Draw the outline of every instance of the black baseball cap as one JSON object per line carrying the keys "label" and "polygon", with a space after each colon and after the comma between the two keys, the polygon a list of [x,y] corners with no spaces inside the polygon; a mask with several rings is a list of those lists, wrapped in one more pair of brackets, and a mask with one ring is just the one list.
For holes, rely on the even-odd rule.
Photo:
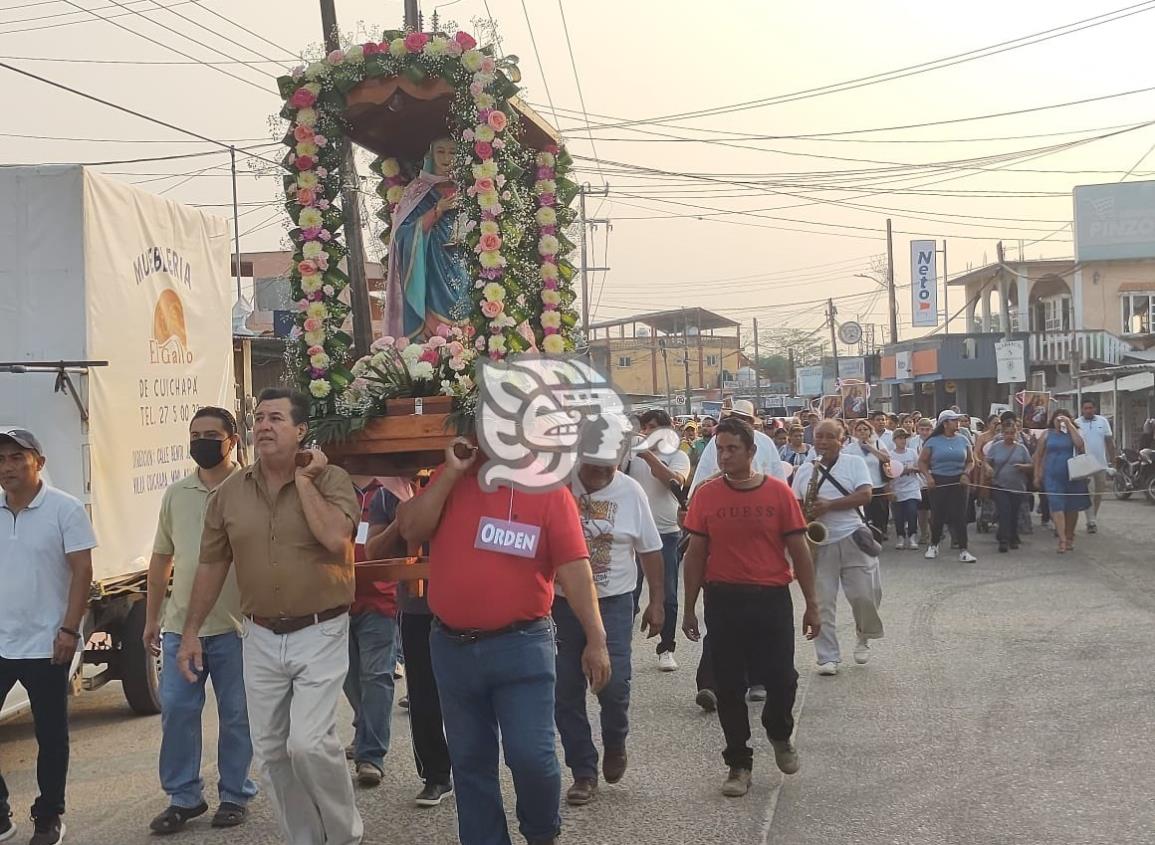
{"label": "black baseball cap", "polygon": [[4,440],[10,440],[23,449],[30,450],[43,457],[44,455],[43,448],[35,435],[24,429],[15,428],[5,431],[0,431],[0,443]]}

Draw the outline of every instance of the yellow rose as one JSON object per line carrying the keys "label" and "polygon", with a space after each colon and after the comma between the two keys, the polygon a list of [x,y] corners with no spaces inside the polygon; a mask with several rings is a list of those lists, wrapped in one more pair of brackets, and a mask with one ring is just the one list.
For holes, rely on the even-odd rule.
{"label": "yellow rose", "polygon": [[313,332],[305,332],[303,336],[306,343],[311,346],[323,344],[326,338],[325,330],[321,330]]}
{"label": "yellow rose", "polygon": [[544,304],[556,306],[561,304],[561,296],[558,291],[550,289],[544,289],[541,294],[541,299]]}
{"label": "yellow rose", "polygon": [[389,188],[386,193],[386,200],[390,203],[399,203],[404,195],[404,187],[396,185]]}
{"label": "yellow rose", "polygon": [[329,67],[327,63],[322,61],[312,63],[306,68],[305,75],[306,78],[312,80],[323,76],[327,76],[329,72]]}
{"label": "yellow rose", "polygon": [[549,207],[542,207],[535,213],[535,219],[540,226],[553,226],[557,224],[557,218],[555,210]]}
{"label": "yellow rose", "polygon": [[479,261],[482,267],[486,269],[495,269],[503,265],[503,261],[500,252],[491,251],[481,252],[479,256]]}
{"label": "yellow rose", "polygon": [[492,158],[481,164],[475,165],[472,168],[475,179],[490,178],[495,178],[498,174],[498,168],[496,163]]}
{"label": "yellow rose", "polygon": [[298,188],[307,189],[313,189],[317,187],[319,183],[319,179],[314,171],[310,171],[300,173],[297,178],[297,184]]}
{"label": "yellow rose", "polygon": [[302,86],[307,90],[315,96],[319,96],[322,90],[321,84],[316,82],[312,82]]}
{"label": "yellow rose", "polygon": [[500,235],[500,229],[497,223],[491,220],[485,220],[480,223],[479,230],[481,235],[488,235],[486,234],[496,235]]}
{"label": "yellow rose", "polygon": [[506,352],[506,341],[504,336],[499,334],[490,336],[489,341],[489,348],[491,352]]}
{"label": "yellow rose", "polygon": [[311,142],[302,142],[297,145],[296,152],[298,156],[315,156],[318,150],[317,146]]}
{"label": "yellow rose", "polygon": [[322,225],[323,219],[322,213],[317,209],[312,207],[308,207],[301,210],[298,219],[298,223],[302,229],[308,229],[317,228]]}
{"label": "yellow rose", "polygon": [[310,294],[320,290],[323,284],[323,277],[319,275],[310,275],[302,277],[301,284],[302,289],[305,293]]}
{"label": "yellow rose", "polygon": [[477,50],[469,50],[462,54],[461,61],[466,70],[472,73],[476,73],[481,67],[485,57]]}
{"label": "yellow rose", "polygon": [[544,328],[560,328],[561,324],[561,316],[559,312],[553,311],[544,311],[541,316],[541,323]]}
{"label": "yellow rose", "polygon": [[389,52],[392,56],[400,58],[406,55],[407,49],[403,38],[395,38],[390,43]]}
{"label": "yellow rose", "polygon": [[330,383],[326,380],[320,379],[311,381],[309,388],[310,392],[314,397],[319,399],[327,397],[331,392],[332,388]]}
{"label": "yellow rose", "polygon": [[500,285],[491,281],[482,289],[483,296],[486,300],[495,301],[504,301],[505,297],[505,289]]}
{"label": "yellow rose", "polygon": [[487,93],[483,93],[478,95],[474,98],[474,102],[478,109],[493,109],[496,105],[496,98],[492,95]]}
{"label": "yellow rose", "polygon": [[303,258],[308,259],[316,259],[325,251],[319,241],[308,241],[303,245],[302,252]]}
{"label": "yellow rose", "polygon": [[398,176],[400,173],[400,167],[396,158],[388,158],[383,161],[381,165],[381,173],[383,177],[390,178]]}
{"label": "yellow rose", "polygon": [[538,180],[535,184],[535,192],[540,195],[549,194],[556,194],[557,190],[557,186],[555,180]]}
{"label": "yellow rose", "polygon": [[480,124],[475,127],[474,132],[476,140],[479,141],[488,143],[493,141],[496,137],[493,129],[486,124]]}
{"label": "yellow rose", "polygon": [[298,111],[296,119],[297,124],[303,126],[311,128],[315,126],[317,119],[317,114],[314,108],[305,108]]}
{"label": "yellow rose", "polygon": [[305,313],[308,318],[320,319],[323,320],[329,316],[328,308],[321,302],[312,302],[308,307]]}
{"label": "yellow rose", "polygon": [[447,39],[439,36],[434,36],[424,47],[423,52],[427,55],[435,57],[447,55]]}
{"label": "yellow rose", "polygon": [[498,205],[500,202],[500,197],[496,191],[488,191],[477,194],[478,204],[484,209]]}
{"label": "yellow rose", "polygon": [[560,334],[552,334],[544,337],[542,344],[542,348],[548,354],[559,355],[565,352],[565,343]]}
{"label": "yellow rose", "polygon": [[542,280],[555,280],[559,278],[558,270],[556,265],[551,263],[541,264],[540,273]]}
{"label": "yellow rose", "polygon": [[321,353],[316,355],[311,356],[309,360],[312,367],[319,369],[327,369],[331,364],[330,356],[324,353]]}

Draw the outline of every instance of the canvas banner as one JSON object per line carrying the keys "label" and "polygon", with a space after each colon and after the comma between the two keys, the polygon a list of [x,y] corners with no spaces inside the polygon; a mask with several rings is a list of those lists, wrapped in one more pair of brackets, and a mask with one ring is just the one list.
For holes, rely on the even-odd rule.
{"label": "canvas banner", "polygon": [[90,370],[90,432],[93,520],[98,540],[96,578],[125,573],[145,567],[152,548],[158,512],[165,489],[196,468],[188,453],[188,428],[195,411],[210,404],[234,410],[231,315],[233,292],[230,277],[228,222],[86,171],[84,180],[85,278],[90,359],[110,362]]}
{"label": "canvas banner", "polygon": [[912,327],[934,327],[938,324],[937,289],[937,271],[936,267],[937,243],[933,240],[912,240],[910,244],[911,250],[912,308]]}

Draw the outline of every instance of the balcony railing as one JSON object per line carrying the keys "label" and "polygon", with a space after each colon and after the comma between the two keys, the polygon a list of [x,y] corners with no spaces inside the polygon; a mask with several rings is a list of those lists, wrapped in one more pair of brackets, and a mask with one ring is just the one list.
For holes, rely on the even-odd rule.
{"label": "balcony railing", "polygon": [[1041,364],[1068,364],[1071,359],[1072,342],[1077,345],[1081,362],[1093,362],[1108,365],[1120,364],[1124,355],[1132,349],[1131,345],[1121,338],[1103,330],[1083,330],[1077,331],[1034,332],[1030,336],[1030,358],[1032,363]]}

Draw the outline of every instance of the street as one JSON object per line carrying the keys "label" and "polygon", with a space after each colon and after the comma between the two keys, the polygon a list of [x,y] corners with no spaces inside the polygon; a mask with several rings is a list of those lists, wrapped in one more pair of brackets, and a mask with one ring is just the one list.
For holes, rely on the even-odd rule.
{"label": "street", "polygon": [[[756,731],[754,787],[744,799],[722,798],[721,731],[714,715],[703,714],[693,702],[698,646],[680,640],[678,673],[659,674],[651,645],[636,640],[629,771],[619,786],[602,786],[593,805],[563,809],[564,841],[593,845],[684,843],[919,845],[1004,845],[1147,845],[1155,834],[1155,653],[1154,508],[1141,500],[1105,503],[1097,537],[1079,531],[1075,553],[1057,556],[1052,535],[1037,528],[1019,553],[997,555],[992,535],[979,535],[970,543],[980,562],[966,566],[947,553],[932,563],[916,552],[883,552],[885,639],[874,644],[872,663],[862,668],[848,659],[837,678],[815,676],[811,646],[800,640],[796,658],[801,673],[798,728],[802,773],[784,781],[773,767],[767,740]],[[133,718],[116,684],[73,700],[68,842],[90,845],[129,845],[151,841],[147,822],[167,804],[155,777],[160,718]],[[392,746],[381,788],[357,791],[369,843],[454,843],[456,827],[453,802],[425,811],[411,805],[417,789],[404,710],[394,709]],[[0,726],[0,757],[23,838],[30,833],[26,810],[34,795],[35,742],[29,716]],[[242,835],[250,843],[280,842],[267,800],[258,797]],[[209,829],[207,814],[173,840],[197,845],[237,840],[236,834]],[[206,717],[205,774],[215,806],[214,718]],[[842,603],[839,623],[845,655],[853,641],[848,607]],[[503,769],[511,829],[516,830],[510,784]],[[342,740],[350,736],[348,707],[342,710]]]}

